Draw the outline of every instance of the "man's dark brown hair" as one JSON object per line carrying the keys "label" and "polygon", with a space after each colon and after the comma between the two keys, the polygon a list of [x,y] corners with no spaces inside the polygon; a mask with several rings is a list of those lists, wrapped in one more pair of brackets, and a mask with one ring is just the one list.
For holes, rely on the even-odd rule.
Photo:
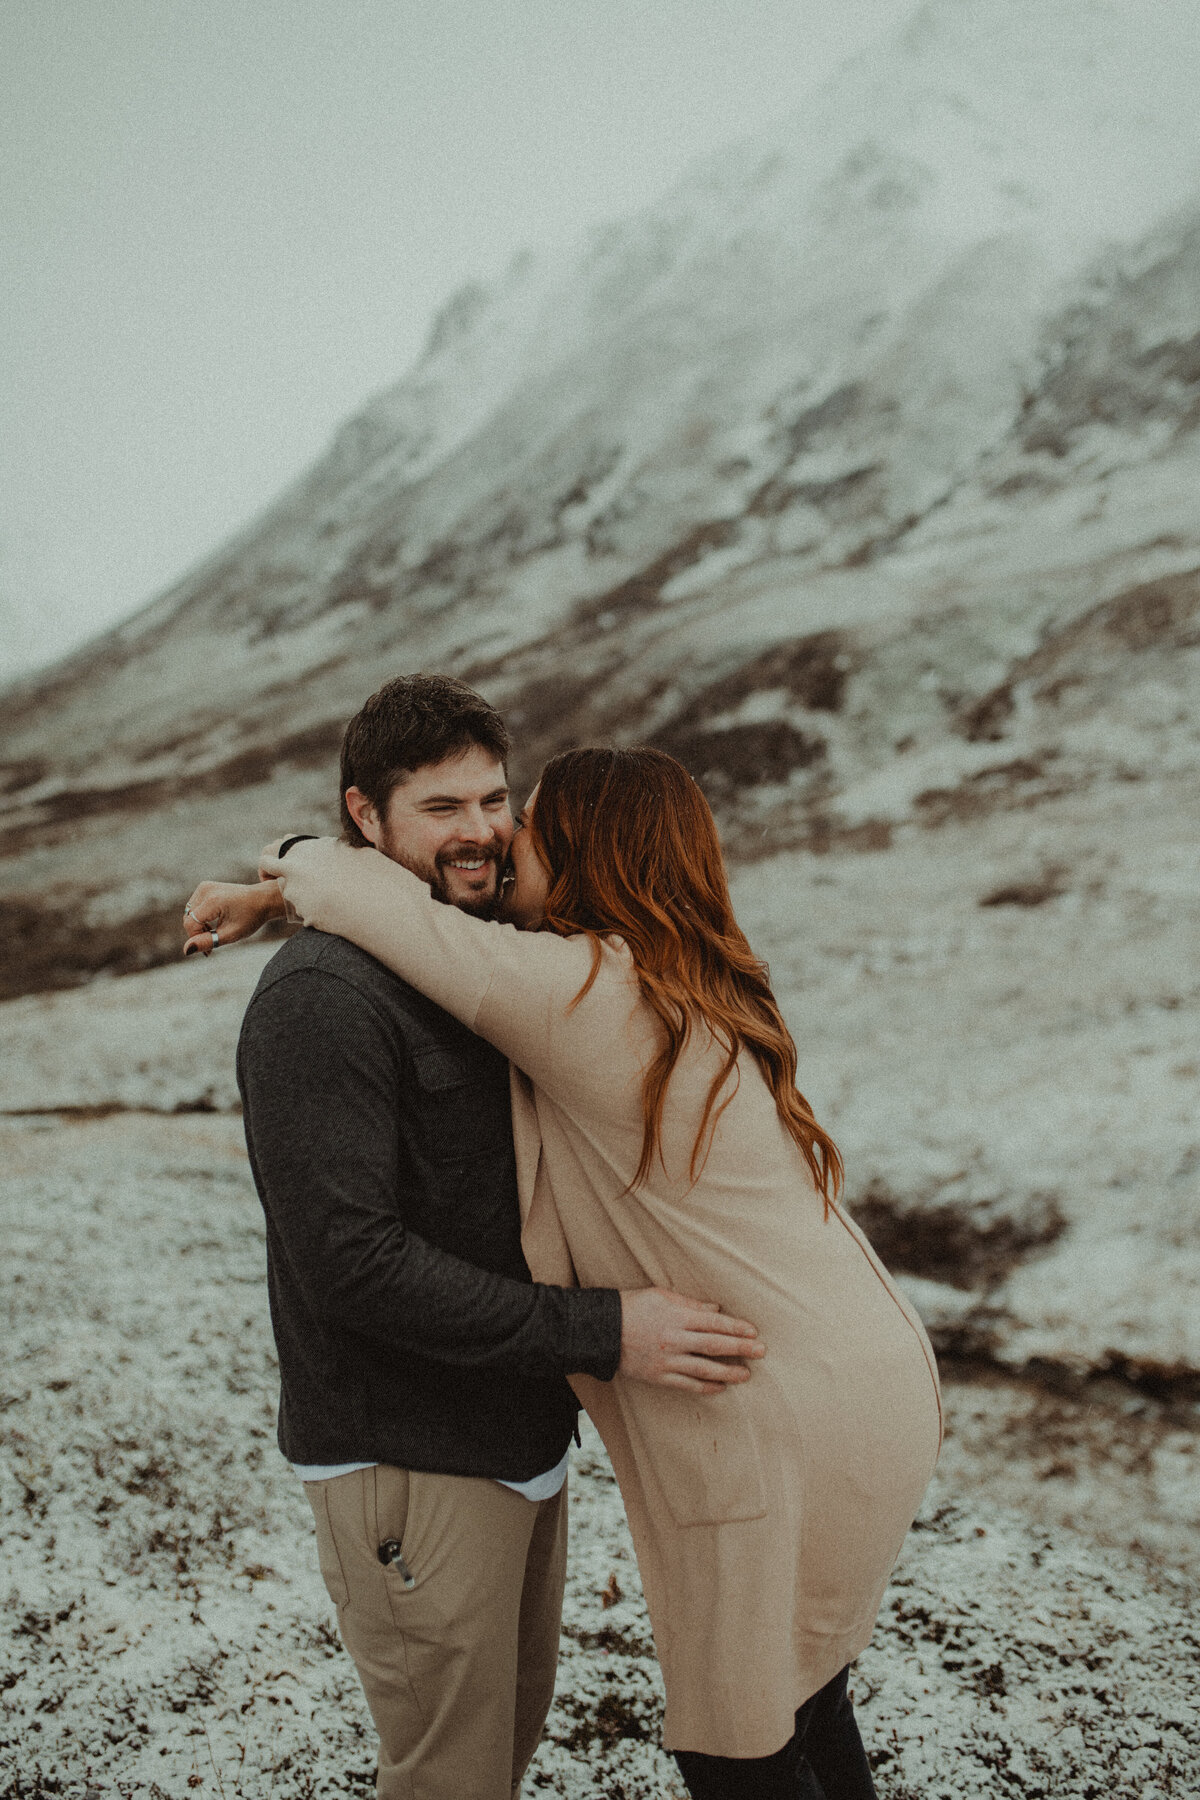
{"label": "man's dark brown hair", "polygon": [[356,786],[382,814],[395,787],[410,773],[478,746],[492,754],[506,768],[511,741],[500,715],[483,697],[454,677],[418,674],[395,678],[370,697],[346,727],[341,750],[341,820],[346,841],[361,848],[367,841],[351,817],[345,802],[346,789]]}

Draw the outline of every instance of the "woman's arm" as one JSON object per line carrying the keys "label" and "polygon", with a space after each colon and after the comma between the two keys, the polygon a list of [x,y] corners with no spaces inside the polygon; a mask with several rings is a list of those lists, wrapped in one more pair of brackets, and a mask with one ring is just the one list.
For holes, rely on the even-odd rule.
{"label": "woman's arm", "polygon": [[515,926],[482,920],[434,898],[425,882],[372,848],[352,848],[329,838],[295,844],[284,861],[263,852],[261,871],[279,880],[291,916],[359,945],[469,1027],[475,1028],[482,1002],[494,984],[502,990],[504,1006],[489,1006],[489,1021],[480,1032],[529,1073],[539,1075],[526,1056],[531,1040],[545,1055],[554,1023],[562,1020],[591,969],[589,941],[518,931]]}
{"label": "woman's arm", "polygon": [[215,949],[251,936],[270,920],[288,916],[279,881],[266,879],[252,884],[200,882],[186,904],[183,921],[185,935],[184,956],[194,953],[209,955]]}
{"label": "woman's arm", "polygon": [[[283,860],[263,851],[260,871],[279,880],[290,917],[355,943],[484,1038],[551,1090],[573,1067],[590,1091],[596,1085],[597,1047],[591,1033],[581,1046],[561,1030],[592,965],[590,941],[584,936],[566,939],[479,919],[434,898],[425,882],[372,848],[354,848],[328,838],[297,843]],[[712,1394],[750,1377],[747,1363],[765,1354],[753,1324],[724,1316],[714,1301],[690,1299],[659,1287],[622,1292],[621,1375],[699,1394]],[[623,1053],[617,1025],[603,1063],[611,1086]]]}

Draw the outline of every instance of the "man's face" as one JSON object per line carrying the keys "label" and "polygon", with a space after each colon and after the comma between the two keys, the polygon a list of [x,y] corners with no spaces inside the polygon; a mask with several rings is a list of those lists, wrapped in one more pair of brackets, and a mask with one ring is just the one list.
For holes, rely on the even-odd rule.
{"label": "man's face", "polygon": [[428,882],[436,898],[481,917],[493,914],[514,828],[504,767],[486,750],[475,745],[462,754],[420,768],[405,777],[393,791],[382,814],[352,787],[346,800],[364,835],[382,852]]}

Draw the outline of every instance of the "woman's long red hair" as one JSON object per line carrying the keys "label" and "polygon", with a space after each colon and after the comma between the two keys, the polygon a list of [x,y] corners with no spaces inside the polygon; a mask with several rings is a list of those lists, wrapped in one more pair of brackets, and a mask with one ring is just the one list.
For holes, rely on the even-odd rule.
{"label": "woman's long red hair", "polygon": [[646,1073],[643,1091],[643,1144],[633,1187],[644,1181],[660,1148],[663,1111],[671,1074],[694,1028],[707,1028],[724,1050],[723,1061],[712,1081],[692,1156],[691,1175],[696,1179],[722,1111],[736,1092],[738,1054],[745,1049],[754,1057],[773,1095],[780,1120],[801,1150],[827,1205],[841,1187],[843,1168],[839,1152],[796,1087],[797,1051],[769,986],[767,966],[753,954],[734,917],[715,821],[699,788],[677,760],[658,750],[587,748],[557,754],[544,767],[528,829],[550,880],[542,927],[563,936],[585,933],[593,939],[594,965],[576,1003],[588,992],[599,968],[602,936],[617,933],[629,948],[642,994],[662,1025],[662,1046]]}

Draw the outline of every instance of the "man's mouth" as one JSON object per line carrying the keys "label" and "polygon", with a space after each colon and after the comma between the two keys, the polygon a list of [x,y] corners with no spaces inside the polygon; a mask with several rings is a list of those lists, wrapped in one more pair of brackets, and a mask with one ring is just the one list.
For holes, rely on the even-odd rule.
{"label": "man's mouth", "polygon": [[498,859],[487,854],[468,858],[464,857],[445,859],[443,867],[452,868],[468,874],[479,874]]}

